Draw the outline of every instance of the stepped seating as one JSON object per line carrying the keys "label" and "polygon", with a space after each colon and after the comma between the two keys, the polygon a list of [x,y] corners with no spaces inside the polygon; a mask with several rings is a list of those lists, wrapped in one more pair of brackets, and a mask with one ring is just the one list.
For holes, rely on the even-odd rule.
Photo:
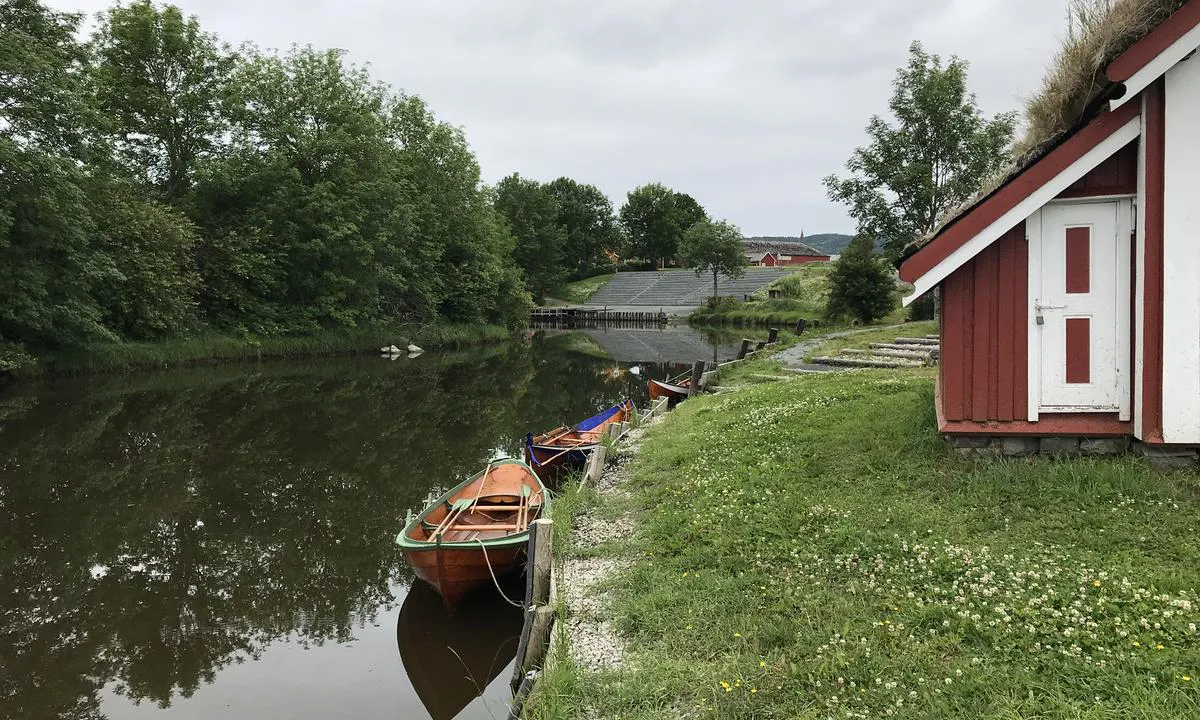
{"label": "stepped seating", "polygon": [[[618,273],[588,301],[587,305],[668,307],[673,306],[700,306],[711,295],[712,279],[710,275],[699,275],[687,270]],[[768,285],[773,281],[794,271],[794,269],[748,268],[744,276],[736,280],[722,276],[718,283],[718,291],[721,296],[742,298]]]}

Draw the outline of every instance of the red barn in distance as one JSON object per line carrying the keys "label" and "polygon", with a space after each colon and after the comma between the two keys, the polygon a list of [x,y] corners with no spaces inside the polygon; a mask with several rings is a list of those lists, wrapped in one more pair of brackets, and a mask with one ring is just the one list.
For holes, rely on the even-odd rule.
{"label": "red barn in distance", "polygon": [[748,238],[745,242],[745,255],[749,266],[766,267],[791,266],[830,261],[830,256],[799,241],[762,238]]}
{"label": "red barn in distance", "polygon": [[899,271],[902,279],[916,286],[907,303],[927,293],[939,292],[942,351],[936,405],[941,433],[964,442],[1008,437],[1003,447],[1020,450],[1031,439],[1041,439],[1041,449],[1093,447],[1071,444],[1071,438],[1139,440],[1148,453],[1195,460],[1200,440],[1200,53],[1200,0],[1155,0],[1137,11],[1175,12],[1124,47],[1078,92],[1084,112],[1077,122],[1038,140],[996,187],[987,190],[912,250]]}

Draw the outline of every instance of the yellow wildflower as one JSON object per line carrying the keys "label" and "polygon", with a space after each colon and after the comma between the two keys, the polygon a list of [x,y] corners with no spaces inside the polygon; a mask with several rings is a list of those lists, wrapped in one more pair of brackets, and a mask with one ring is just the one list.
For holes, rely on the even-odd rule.
{"label": "yellow wildflower", "polygon": [[733,637],[738,638],[742,637],[740,633],[735,632],[733,635]]}
{"label": "yellow wildflower", "polygon": [[731,687],[729,683],[725,681],[721,681],[720,684],[723,689],[727,692],[731,691]]}
{"label": "yellow wildflower", "polygon": [[1191,680],[1191,678],[1189,675],[1185,675],[1181,677],[1182,680],[1186,682]]}
{"label": "yellow wildflower", "polygon": [[1164,645],[1160,644],[1157,644],[1155,649],[1158,650],[1162,650],[1164,649]]}
{"label": "yellow wildflower", "polygon": [[765,668],[766,664],[765,661],[760,660],[759,665],[760,668]]}
{"label": "yellow wildflower", "polygon": [[751,687],[750,692],[753,694],[757,692],[757,688],[755,687]]}
{"label": "yellow wildflower", "polygon": [[1097,580],[1093,581],[1093,586],[1098,588],[1101,587],[1101,581]]}

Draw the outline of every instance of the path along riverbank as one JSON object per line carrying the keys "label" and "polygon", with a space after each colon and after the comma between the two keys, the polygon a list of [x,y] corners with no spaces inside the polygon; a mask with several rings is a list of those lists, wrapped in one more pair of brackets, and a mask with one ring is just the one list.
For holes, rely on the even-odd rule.
{"label": "path along riverbank", "polygon": [[863,370],[824,374],[786,374],[777,359],[759,358],[721,374],[722,393],[693,399],[634,434],[598,487],[568,492],[555,525],[570,527],[560,555],[565,617],[555,651],[526,715],[533,718],[781,718],[804,717],[1009,718],[1188,717],[1200,708],[1200,566],[1192,540],[1200,531],[1200,477],[1158,474],[1139,458],[1004,461],[961,459],[941,442],[933,414],[933,369]]}

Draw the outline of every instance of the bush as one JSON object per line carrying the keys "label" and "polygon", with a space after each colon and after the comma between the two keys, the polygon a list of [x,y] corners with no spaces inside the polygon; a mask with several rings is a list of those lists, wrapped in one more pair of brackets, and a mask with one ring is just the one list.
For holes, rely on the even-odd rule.
{"label": "bush", "polygon": [[936,304],[933,292],[924,295],[909,306],[909,311],[908,318],[912,321],[925,321],[935,319]]}
{"label": "bush", "polygon": [[873,241],[869,236],[859,235],[849,244],[831,273],[829,298],[826,308],[826,316],[831,319],[853,319],[868,325],[886,316],[895,306],[896,285],[886,261],[876,255]]}

